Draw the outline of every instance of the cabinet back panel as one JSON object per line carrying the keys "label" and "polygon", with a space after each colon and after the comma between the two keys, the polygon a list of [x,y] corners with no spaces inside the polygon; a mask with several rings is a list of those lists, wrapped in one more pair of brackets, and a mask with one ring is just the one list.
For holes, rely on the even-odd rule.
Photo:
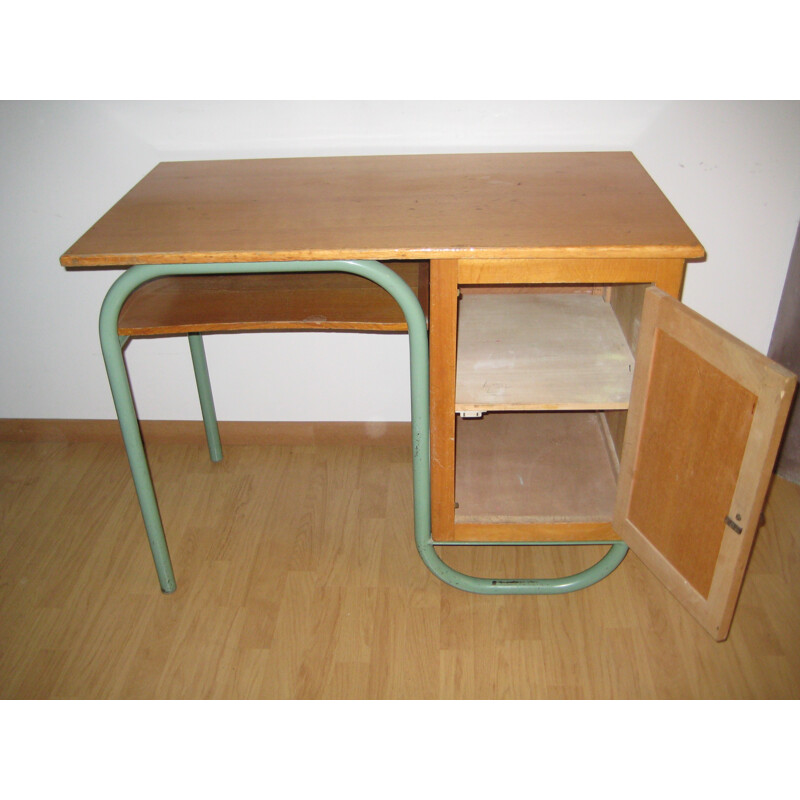
{"label": "cabinet back panel", "polygon": [[627,408],[632,377],[633,356],[610,306],[598,295],[557,293],[536,295],[520,294],[473,294],[462,297],[459,313],[455,407],[457,411],[491,410]]}
{"label": "cabinet back panel", "polygon": [[616,475],[609,454],[599,414],[579,412],[508,412],[487,414],[481,419],[457,420],[456,465],[456,523],[500,523],[609,521],[612,517],[616,490]]}

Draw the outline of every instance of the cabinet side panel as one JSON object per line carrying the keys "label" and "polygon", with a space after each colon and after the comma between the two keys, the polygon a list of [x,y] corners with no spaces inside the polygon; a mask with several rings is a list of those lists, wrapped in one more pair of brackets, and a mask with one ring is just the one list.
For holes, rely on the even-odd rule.
{"label": "cabinet side panel", "polygon": [[[622,284],[608,286],[608,299],[631,351],[635,353],[637,349],[645,291],[649,284]],[[604,411],[604,413],[612,444],[615,449],[617,460],[621,460],[627,415],[627,410]]]}
{"label": "cabinet side panel", "polygon": [[631,350],[636,353],[644,298],[646,289],[649,284],[624,284],[608,286],[609,301],[624,336]]}
{"label": "cabinet side panel", "polygon": [[452,541],[454,537],[455,469],[455,407],[456,351],[458,304],[458,261],[434,261],[430,264],[430,305],[429,310],[431,443],[432,538],[437,541]]}
{"label": "cabinet side panel", "polygon": [[679,260],[665,260],[660,264],[655,281],[655,285],[664,292],[676,299],[680,299],[682,291],[685,274],[685,261]]}

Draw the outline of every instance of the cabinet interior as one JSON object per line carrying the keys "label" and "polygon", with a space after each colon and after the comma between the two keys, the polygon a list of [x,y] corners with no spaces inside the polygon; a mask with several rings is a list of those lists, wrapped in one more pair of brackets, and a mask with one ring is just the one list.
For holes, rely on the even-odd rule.
{"label": "cabinet interior", "polygon": [[490,538],[502,540],[537,540],[536,527],[556,523],[608,523],[612,520],[621,452],[643,301],[646,284],[515,286],[461,286],[456,369],[456,434],[455,507],[456,540],[478,540],[477,529],[500,526]]}

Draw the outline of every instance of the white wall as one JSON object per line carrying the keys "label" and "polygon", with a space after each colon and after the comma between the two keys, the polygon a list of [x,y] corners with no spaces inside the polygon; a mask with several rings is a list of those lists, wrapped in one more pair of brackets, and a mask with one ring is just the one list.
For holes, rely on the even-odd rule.
{"label": "white wall", "polygon": [[[0,418],[110,418],[114,416],[97,339],[96,320],[100,303],[116,272],[68,272],[59,266],[58,256],[158,161],[183,159],[411,153],[564,150],[633,150],[708,250],[707,262],[689,265],[684,297],[686,303],[763,352],[768,346],[800,213],[800,103],[728,102],[325,102],[69,102],[0,102]],[[345,334],[255,334],[207,337],[207,350],[220,420],[408,420],[406,337]],[[140,416],[146,419],[186,419],[199,417],[187,344],[181,339],[132,342],[126,353]]]}

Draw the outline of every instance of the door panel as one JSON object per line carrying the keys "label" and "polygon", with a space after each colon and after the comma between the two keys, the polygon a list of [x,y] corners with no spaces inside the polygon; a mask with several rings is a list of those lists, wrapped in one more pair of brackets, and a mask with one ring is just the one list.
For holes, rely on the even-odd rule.
{"label": "door panel", "polygon": [[646,294],[621,466],[614,520],[615,530],[716,639],[721,640],[727,636],[796,380],[792,374],[657,289],[650,288]]}

